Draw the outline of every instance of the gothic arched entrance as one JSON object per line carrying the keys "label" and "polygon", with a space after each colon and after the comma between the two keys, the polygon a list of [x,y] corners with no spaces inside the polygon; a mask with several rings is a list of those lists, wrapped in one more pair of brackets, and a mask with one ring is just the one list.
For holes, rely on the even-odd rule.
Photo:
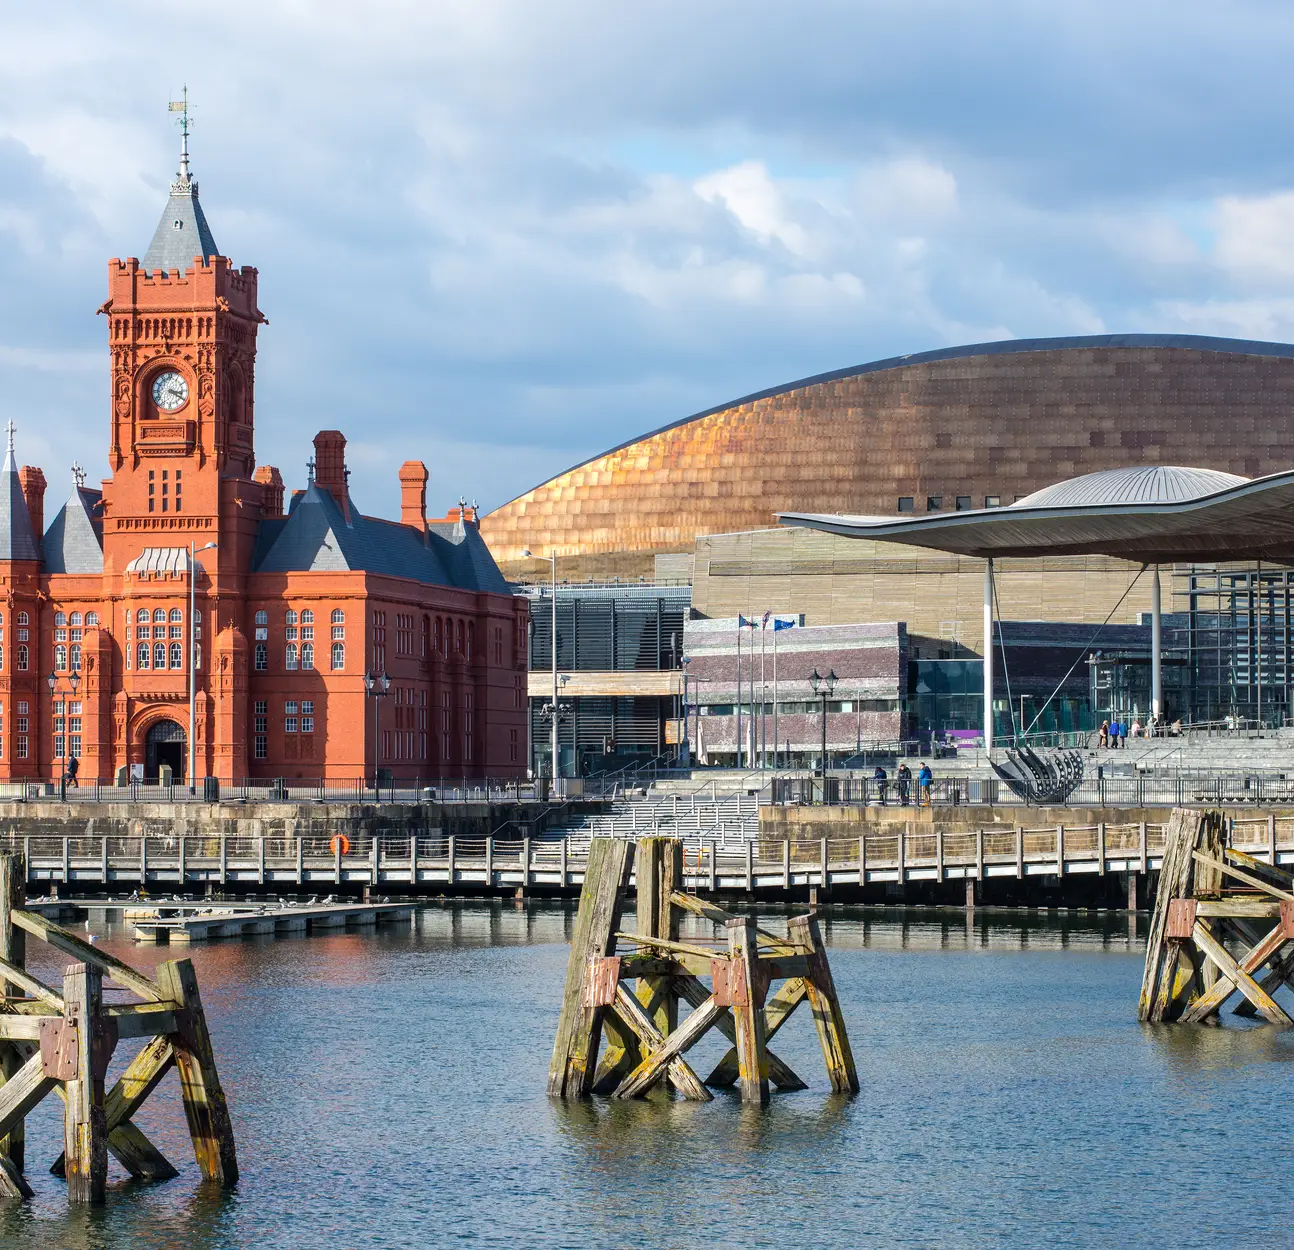
{"label": "gothic arched entrance", "polygon": [[163,719],[152,724],[148,729],[145,740],[145,779],[152,781],[158,779],[160,766],[165,765],[170,766],[173,780],[178,782],[185,778],[186,747],[186,736],[183,727],[173,720]]}

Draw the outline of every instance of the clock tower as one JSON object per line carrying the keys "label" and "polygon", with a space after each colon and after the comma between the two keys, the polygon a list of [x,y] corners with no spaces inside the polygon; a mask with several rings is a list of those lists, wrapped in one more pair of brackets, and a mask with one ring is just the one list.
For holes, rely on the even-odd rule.
{"label": "clock tower", "polygon": [[257,305],[257,270],[236,267],[218,251],[190,171],[186,123],[180,165],[153,240],[142,260],[114,260],[109,263],[109,298],[100,311],[108,317],[112,365],[111,478],[103,483],[104,571],[121,571],[144,550],[219,543],[219,553],[213,562],[220,570],[246,569],[260,516],[261,486],[254,481],[254,372],[257,329],[265,320]]}

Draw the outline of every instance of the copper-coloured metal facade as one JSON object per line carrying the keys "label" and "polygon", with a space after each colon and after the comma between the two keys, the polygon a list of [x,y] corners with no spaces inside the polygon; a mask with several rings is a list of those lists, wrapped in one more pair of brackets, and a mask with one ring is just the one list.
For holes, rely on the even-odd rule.
{"label": "copper-coloured metal facade", "polygon": [[1294,346],[1188,336],[1130,335],[991,344],[900,358],[791,384],[679,422],[581,464],[486,515],[480,527],[498,561],[521,571],[523,549],[605,559],[691,549],[696,536],[773,527],[778,510],[883,515],[1006,504],[1061,479],[1096,470],[1158,463],[1197,465],[1254,477],[1294,467]]}

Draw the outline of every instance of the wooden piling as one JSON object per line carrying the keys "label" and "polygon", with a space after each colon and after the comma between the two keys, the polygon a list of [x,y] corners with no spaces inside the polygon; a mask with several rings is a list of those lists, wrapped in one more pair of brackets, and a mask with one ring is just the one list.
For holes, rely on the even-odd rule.
{"label": "wooden piling", "polygon": [[104,1078],[115,1040],[115,1030],[108,1030],[103,1012],[102,970],[98,967],[80,962],[65,969],[63,992],[66,1012],[61,1026],[74,1034],[71,1044],[64,1043],[62,1054],[72,1056],[64,1079],[66,1094],[64,1157],[69,1201],[101,1206],[105,1199],[107,1168],[107,1132],[104,1099]]}
{"label": "wooden piling", "polygon": [[234,1138],[226,1100],[219,1078],[192,961],[183,959],[163,963],[157,967],[158,983],[169,1000],[178,1004],[177,1029],[169,1038],[174,1052],[174,1062],[180,1077],[182,1097],[196,1160],[205,1178],[231,1187],[239,1176]]}
{"label": "wooden piling", "polygon": [[634,843],[615,838],[594,838],[590,843],[584,881],[571,944],[562,1009],[549,1072],[548,1091],[552,1097],[581,1097],[591,1094],[596,1074],[595,1068],[606,1003],[594,1004],[584,990],[590,975],[590,962],[613,954],[616,943],[615,934],[634,857]]}
{"label": "wooden piling", "polygon": [[767,984],[756,960],[757,945],[756,924],[752,917],[730,919],[726,926],[728,935],[730,1007],[735,1025],[739,1088],[742,1102],[764,1106],[770,1101],[764,1012]]}
{"label": "wooden piling", "polygon": [[[639,841],[635,856],[638,933],[678,942],[680,931],[680,911],[672,904],[672,894],[683,885],[683,860],[681,839],[666,837],[648,837]],[[678,1026],[678,995],[673,991],[670,978],[640,978],[636,994],[660,1031],[667,1035]]]}
{"label": "wooden piling", "polygon": [[[24,931],[12,923],[12,912],[22,908],[25,902],[26,865],[22,855],[0,855],[0,959],[16,968],[25,968],[26,939]],[[0,1156],[7,1160],[20,1176],[25,1167],[25,1123],[20,1117],[5,1136],[0,1137]],[[25,1055],[17,1042],[1,1041],[0,1046],[0,1087],[17,1075],[25,1061]],[[20,985],[0,978],[0,996],[16,995],[23,990]]]}
{"label": "wooden piling", "polygon": [[816,915],[810,915],[794,917],[788,922],[789,933],[797,948],[804,953],[808,967],[807,994],[833,1092],[857,1094],[860,1086],[841,1007],[821,937]]}

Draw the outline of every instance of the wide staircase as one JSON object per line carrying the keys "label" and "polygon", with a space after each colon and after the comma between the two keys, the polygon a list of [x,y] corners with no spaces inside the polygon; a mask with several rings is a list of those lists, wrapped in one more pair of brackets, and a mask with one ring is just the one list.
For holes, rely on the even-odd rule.
{"label": "wide staircase", "polygon": [[546,830],[546,837],[565,837],[572,848],[585,846],[591,838],[608,836],[632,839],[650,836],[672,836],[694,846],[713,840],[717,846],[740,846],[758,837],[760,796],[745,789],[730,789],[692,782],[689,789],[657,783],[642,793],[616,798],[608,810],[597,814],[573,814],[565,825]]}

